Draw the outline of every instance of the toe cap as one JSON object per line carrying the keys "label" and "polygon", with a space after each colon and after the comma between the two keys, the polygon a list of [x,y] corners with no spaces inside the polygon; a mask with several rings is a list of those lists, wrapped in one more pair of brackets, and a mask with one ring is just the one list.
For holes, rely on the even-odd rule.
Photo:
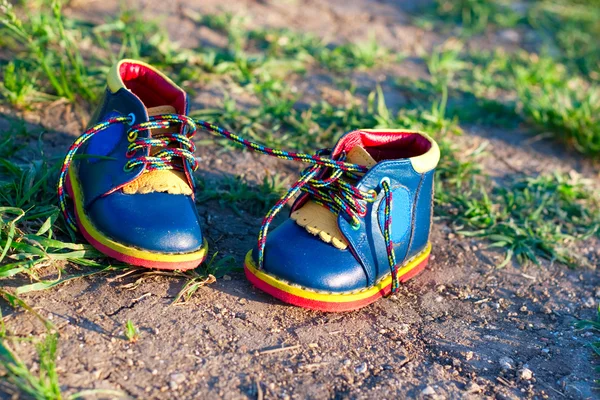
{"label": "toe cap", "polygon": [[202,247],[203,239],[199,218],[193,199],[189,196],[164,193],[155,193],[127,195],[121,192],[116,192],[107,196],[99,198],[90,205],[87,211],[88,216],[97,229],[110,238],[120,243],[149,251],[164,253],[187,253],[196,251]]}
{"label": "toe cap", "polygon": [[[334,292],[343,292],[364,289],[367,285],[367,278],[362,266],[355,258],[349,250],[340,250],[312,235],[291,220],[287,220],[268,235],[266,246],[263,270],[267,273],[294,284],[310,289]],[[253,251],[253,257],[255,261],[258,259],[256,247]]]}

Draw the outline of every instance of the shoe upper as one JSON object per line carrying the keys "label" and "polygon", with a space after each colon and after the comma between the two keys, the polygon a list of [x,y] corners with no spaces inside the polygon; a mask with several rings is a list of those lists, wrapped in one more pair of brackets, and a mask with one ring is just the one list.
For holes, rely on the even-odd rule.
{"label": "shoe upper", "polygon": [[[308,194],[301,195],[293,205],[290,217],[268,235],[265,248],[263,267],[265,272],[291,283],[315,290],[331,292],[346,292],[360,290],[371,286],[391,272],[384,237],[385,207],[384,195],[381,185],[382,180],[388,180],[392,195],[391,214],[391,239],[397,263],[402,264],[424,250],[428,242],[432,216],[433,182],[434,169],[439,159],[439,149],[432,139],[420,133],[403,131],[379,131],[361,130],[348,133],[340,139],[333,151],[333,157],[343,152],[349,155],[346,161],[370,167],[368,171],[353,184],[360,190],[366,192],[373,190],[377,193],[376,201],[366,204],[367,209],[358,226],[354,226],[342,213],[335,215],[328,209],[313,202]],[[257,260],[257,249],[253,250],[254,259]]]}
{"label": "shoe upper", "polygon": [[[89,139],[77,153],[85,155],[74,162],[74,173],[82,192],[84,211],[98,230],[115,241],[144,250],[162,253],[184,253],[196,251],[202,247],[203,239],[200,223],[194,200],[194,182],[191,168],[187,160],[179,160],[182,171],[168,170],[147,170],[144,164],[128,169],[125,164],[133,158],[152,155],[156,149],[144,147],[132,154],[128,153],[129,139],[127,133],[130,126],[126,124],[112,124]],[[131,60],[122,60],[110,70],[105,91],[100,104],[90,121],[90,127],[117,116],[132,116],[136,124],[147,122],[150,115],[167,114],[188,114],[188,103],[186,93],[160,72],[145,63]],[[140,138],[149,137],[159,129],[138,132]]]}

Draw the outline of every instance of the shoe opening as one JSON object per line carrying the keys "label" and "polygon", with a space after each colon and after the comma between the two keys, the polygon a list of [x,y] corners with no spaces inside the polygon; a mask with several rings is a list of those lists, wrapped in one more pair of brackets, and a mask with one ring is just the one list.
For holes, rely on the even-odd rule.
{"label": "shoe opening", "polygon": [[349,133],[343,137],[336,147],[335,153],[344,152],[348,153],[354,147],[359,146],[365,149],[376,162],[388,160],[417,157],[423,155],[429,151],[433,145],[429,138],[417,132],[403,131],[390,131],[360,130]]}
{"label": "shoe opening", "polygon": [[184,114],[186,110],[186,97],[185,92],[162,74],[147,64],[125,60],[119,63],[118,72],[123,85],[140,99],[147,108],[169,105],[175,108],[177,114]]}

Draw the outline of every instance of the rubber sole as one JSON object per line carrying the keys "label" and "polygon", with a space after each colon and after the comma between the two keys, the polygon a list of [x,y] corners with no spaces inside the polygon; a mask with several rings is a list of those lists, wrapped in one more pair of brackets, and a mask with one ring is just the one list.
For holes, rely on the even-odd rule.
{"label": "rubber sole", "polygon": [[[285,281],[258,269],[255,264],[252,255],[252,250],[246,254],[244,266],[246,276],[251,283],[261,290],[286,303],[305,308],[330,312],[339,312],[356,310],[366,306],[389,294],[391,290],[392,279],[391,274],[382,279],[373,286],[363,290],[345,293],[330,293],[308,289]],[[431,246],[429,242],[427,247],[419,254],[409,261],[399,269],[398,274],[401,282],[405,282],[414,277],[426,267],[431,251]]]}
{"label": "rubber sole", "polygon": [[106,236],[96,229],[91,221],[84,212],[83,205],[79,200],[82,198],[79,184],[77,179],[72,175],[76,173],[71,169],[67,181],[67,191],[69,195],[73,200],[75,211],[76,222],[80,231],[88,242],[95,248],[104,254],[119,261],[136,266],[148,268],[167,270],[187,270],[196,268],[205,260],[207,253],[208,246],[205,239],[202,246],[199,250],[189,253],[183,253],[175,254],[151,252],[133,247],[117,242]]}

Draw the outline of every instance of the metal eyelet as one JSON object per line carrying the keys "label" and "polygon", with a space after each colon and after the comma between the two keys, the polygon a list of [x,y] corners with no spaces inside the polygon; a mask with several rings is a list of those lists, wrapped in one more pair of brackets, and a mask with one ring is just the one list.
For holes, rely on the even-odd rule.
{"label": "metal eyelet", "polygon": [[136,151],[130,151],[128,150],[125,155],[125,157],[129,159],[133,157],[135,155]]}
{"label": "metal eyelet", "polygon": [[385,182],[389,185],[387,186],[391,185],[390,179],[387,177],[383,177],[380,181],[379,185],[381,186],[383,182]]}
{"label": "metal eyelet", "polygon": [[123,167],[123,171],[128,173],[132,171],[134,167],[130,166],[129,162],[128,161]]}
{"label": "metal eyelet", "polygon": [[356,223],[358,224],[350,223],[351,228],[356,231],[357,230],[359,230],[361,226],[360,222]]}
{"label": "metal eyelet", "polygon": [[136,118],[134,113],[129,113],[128,116],[131,120],[129,123],[130,126],[133,126],[135,124]]}

